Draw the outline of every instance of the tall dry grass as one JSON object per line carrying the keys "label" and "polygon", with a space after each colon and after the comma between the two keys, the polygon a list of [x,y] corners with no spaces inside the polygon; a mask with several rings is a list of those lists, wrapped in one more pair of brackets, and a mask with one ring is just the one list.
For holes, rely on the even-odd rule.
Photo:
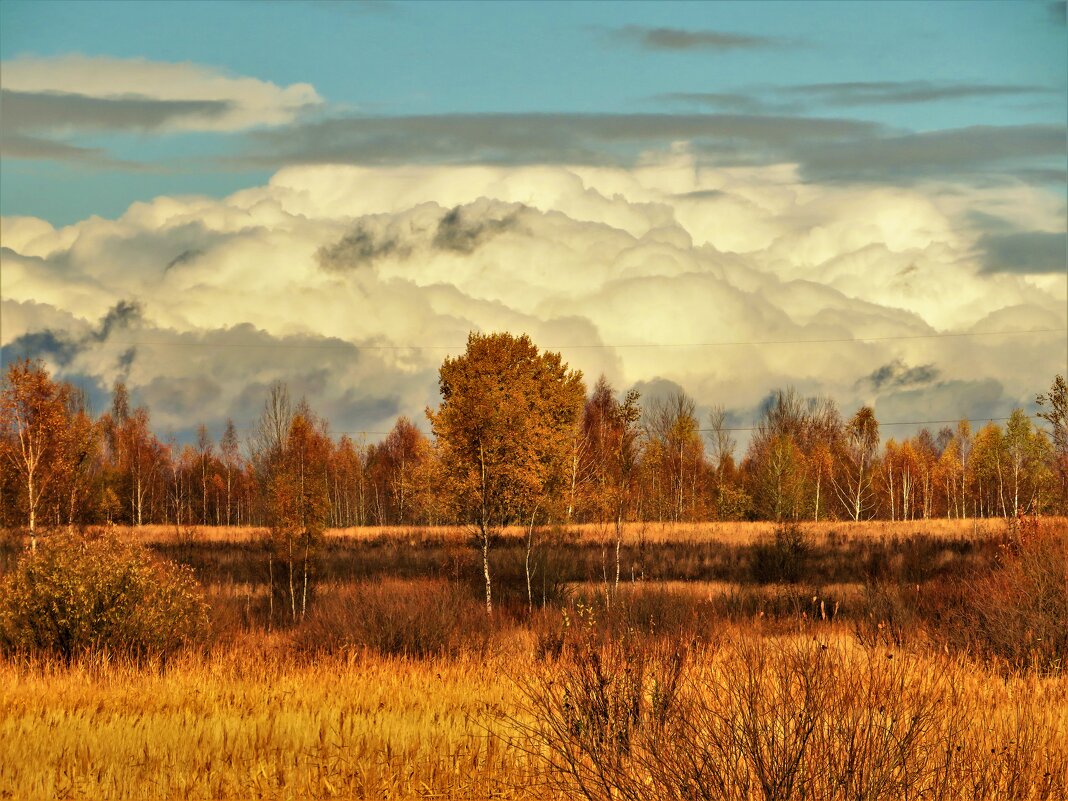
{"label": "tall dry grass", "polygon": [[116,662],[83,663],[67,668],[41,663],[0,662],[0,796],[30,801],[61,798],[108,799],[187,799],[458,798],[521,797],[523,787],[537,783],[528,757],[490,734],[499,709],[511,706],[512,687],[502,679],[503,663],[478,657],[414,660],[377,657],[300,661],[278,651],[278,639],[260,638],[228,654],[190,655],[159,672]]}
{"label": "tall dry grass", "polygon": [[[817,542],[829,537],[843,538],[876,539],[914,535],[948,538],[985,538],[998,535],[1004,530],[1005,520],[1001,518],[976,518],[954,519],[937,518],[908,521],[799,521]],[[739,544],[751,543],[773,534],[778,524],[768,521],[744,522],[703,521],[699,522],[631,522],[624,525],[624,540],[653,543],[722,541]],[[185,540],[196,543],[246,543],[261,540],[264,528],[228,526],[176,526],[155,524],[138,527],[118,526],[111,527],[122,539],[143,544],[173,543]],[[397,542],[414,546],[429,543],[464,543],[472,537],[472,528],[463,526],[445,525],[441,526],[373,526],[326,529],[326,539],[361,542]],[[565,527],[577,540],[598,541],[615,537],[612,525],[574,524]],[[504,528],[500,533],[501,540],[523,540],[527,531],[522,525]],[[1050,518],[1066,523],[1067,518]],[[16,536],[18,532],[8,532],[8,536]]]}
{"label": "tall dry grass", "polygon": [[1068,796],[1068,682],[1021,674],[1007,681],[984,673],[963,659],[866,648],[838,639],[816,640],[806,636],[761,638],[747,632],[724,642],[690,646],[678,641],[580,639],[559,658],[520,680],[522,716],[516,719],[517,740],[543,759],[546,790],[568,797],[601,800],[719,799],[723,801],[884,800],[908,799],[1062,799]]}
{"label": "tall dry grass", "polygon": [[882,799],[1064,798],[1068,792],[1068,678],[1018,674],[1006,680],[963,658],[859,647],[841,628],[813,641],[811,633],[765,637],[751,627],[723,628],[702,643],[670,637],[632,636],[620,631],[586,641],[578,635],[590,623],[578,618],[561,656],[536,655],[532,635],[519,628],[500,652],[411,659],[370,654],[295,658],[286,635],[255,635],[228,652],[190,653],[160,670],[100,659],[67,666],[27,661],[0,662],[0,798],[41,799],[543,798]]}
{"label": "tall dry grass", "polygon": [[286,798],[707,798],[711,799],[1068,798],[1068,681],[1060,606],[1068,603],[1065,563],[1049,556],[1068,555],[1068,525],[1049,525],[1049,540],[995,531],[916,532],[911,526],[804,529],[799,540],[770,528],[733,528],[732,542],[668,529],[624,553],[647,578],[611,586],[601,565],[601,545],[592,533],[558,534],[544,570],[546,606],[529,612],[509,539],[498,548],[497,580],[516,582],[516,603],[504,603],[490,622],[468,582],[465,533],[443,544],[439,530],[383,532],[360,542],[339,535],[326,545],[319,590],[305,622],[281,632],[267,628],[260,545],[247,529],[222,542],[211,531],[164,532],[152,548],[192,565],[207,586],[214,636],[162,665],[83,657],[66,666],[38,658],[0,658],[0,798],[191,799]]}

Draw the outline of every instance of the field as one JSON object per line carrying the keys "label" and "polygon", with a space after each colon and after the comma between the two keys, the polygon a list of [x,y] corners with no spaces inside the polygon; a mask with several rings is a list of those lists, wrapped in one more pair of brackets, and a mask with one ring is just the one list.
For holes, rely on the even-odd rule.
{"label": "field", "polygon": [[[328,532],[308,617],[295,627],[266,627],[264,555],[256,531],[235,529],[181,530],[150,528],[120,533],[193,568],[205,587],[213,616],[210,640],[162,664],[95,655],[65,665],[27,654],[0,660],[0,798],[570,798],[1063,798],[1068,796],[1068,688],[1063,640],[1068,525],[1055,519],[1012,533],[1002,521],[818,524],[791,531],[768,524],[636,525],[625,530],[617,589],[611,531],[595,529],[544,531],[536,544],[533,609],[523,573],[524,531],[505,531],[492,548],[498,608],[487,621],[470,533],[460,529],[361,529]],[[0,566],[12,569],[17,543],[8,537]]]}

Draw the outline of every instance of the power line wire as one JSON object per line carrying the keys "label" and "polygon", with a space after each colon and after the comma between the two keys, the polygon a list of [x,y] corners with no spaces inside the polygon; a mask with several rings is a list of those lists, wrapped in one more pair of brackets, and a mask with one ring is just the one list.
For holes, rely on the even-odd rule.
{"label": "power line wire", "polygon": [[[970,422],[997,422],[1008,421],[1011,417],[982,417],[978,418],[961,418],[945,420],[910,421],[882,422],[877,423],[878,427],[887,427],[917,425],[930,425],[953,424],[965,421]],[[742,427],[723,428],[718,430],[730,432],[748,432],[760,430],[758,426]],[[709,428],[698,428],[699,432],[713,432],[717,429]],[[1031,419],[1037,419],[1038,415],[1024,415]]]}
{"label": "power line wire", "polygon": [[[770,340],[661,343],[602,343],[545,345],[544,350],[692,348],[711,347],[824,344],[964,338],[987,336],[1010,336],[1052,333],[1068,333],[1068,328],[1041,328],[1024,330],[981,331],[865,337]],[[268,349],[397,351],[414,350],[455,350],[465,348],[467,343],[446,345],[388,345],[384,344],[362,345],[347,342],[329,343],[289,343],[285,342],[263,343],[197,342],[152,340],[130,340],[108,339],[96,344],[112,344],[127,347],[178,347]]]}
{"label": "power line wire", "polygon": [[[998,417],[962,418],[942,420],[910,421],[880,422],[878,427],[888,427],[918,425],[930,425],[953,424],[964,421],[971,422],[1003,422],[1012,418],[1007,417]],[[336,430],[329,433],[336,434],[359,434],[366,435],[370,434],[386,436],[391,432],[377,431],[350,431]],[[734,427],[724,428],[719,430],[729,432],[750,432],[759,430],[758,425],[748,427]],[[709,433],[717,430],[712,428],[698,428],[699,433]],[[1031,419],[1037,419],[1038,415],[1024,415]]]}

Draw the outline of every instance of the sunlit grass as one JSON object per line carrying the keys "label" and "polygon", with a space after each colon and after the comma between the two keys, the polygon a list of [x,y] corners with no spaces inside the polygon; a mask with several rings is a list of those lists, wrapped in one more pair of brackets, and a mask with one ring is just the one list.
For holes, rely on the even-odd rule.
{"label": "sunlit grass", "polygon": [[[537,745],[516,735],[508,719],[525,719],[514,679],[554,669],[553,663],[535,660],[528,634],[515,630],[509,646],[488,655],[415,660],[366,655],[300,660],[288,653],[284,636],[260,634],[245,638],[229,653],[189,654],[161,671],[97,659],[68,667],[15,661],[0,664],[0,795],[31,801],[54,798],[151,799],[505,797],[550,797],[542,767],[526,753]],[[894,653],[918,679],[927,674],[953,690],[953,708],[943,708],[938,715],[966,722],[955,776],[989,773],[994,762],[1019,773],[1029,788],[1019,797],[1058,796],[1068,788],[1068,678],[998,677],[961,658]],[[868,655],[885,660],[883,651],[864,652],[843,630],[824,629],[820,637],[851,662]],[[721,682],[730,646],[710,650],[702,670],[718,672]],[[720,633],[725,644],[749,631],[737,629]],[[944,746],[937,722],[931,730],[932,745]]]}
{"label": "sunlit grass", "polygon": [[326,658],[302,664],[271,650],[279,644],[265,636],[228,655],[189,655],[160,673],[108,662],[69,667],[10,663],[0,665],[0,795],[27,800],[59,798],[371,798],[437,796],[460,798],[517,795],[531,780],[525,756],[490,735],[488,725],[510,701],[511,685],[502,678],[504,663],[466,658],[418,661],[374,657],[342,659]]}

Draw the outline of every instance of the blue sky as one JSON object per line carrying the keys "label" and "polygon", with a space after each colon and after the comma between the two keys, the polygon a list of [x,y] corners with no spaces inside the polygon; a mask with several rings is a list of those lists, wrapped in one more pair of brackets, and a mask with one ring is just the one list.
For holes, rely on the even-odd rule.
{"label": "blue sky", "polygon": [[[299,2],[165,3],[26,2],[7,0],[0,7],[0,52],[4,62],[71,55],[193,64],[282,86],[309,83],[324,102],[291,121],[293,126],[325,119],[467,114],[768,115],[789,118],[836,118],[878,123],[886,134],[943,131],[978,126],[1064,126],[1068,62],[1062,6],[1045,2],[845,3],[395,3]],[[114,217],[133,201],[165,193],[201,192],[218,195],[263,181],[276,166],[308,155],[279,141],[248,143],[253,128],[226,132],[125,131],[120,128],[87,130],[74,127],[44,133],[63,142],[97,148],[116,160],[139,162],[138,171],[85,160],[6,158],[0,210],[4,214],[31,214],[65,224],[95,213]],[[1035,159],[1063,170],[1063,157],[1043,151]],[[230,160],[252,148],[260,160],[253,164]],[[741,37],[742,41],[708,41],[706,34]],[[677,34],[675,41],[657,41],[656,32]],[[922,87],[935,92],[922,100],[915,95]],[[842,84],[854,84],[852,94],[842,95]],[[358,152],[346,156],[357,162],[368,157]]]}
{"label": "blue sky", "polygon": [[437,402],[437,368],[474,330],[526,332],[542,347],[558,346],[591,383],[603,372],[618,389],[638,387],[646,398],[683,388],[702,412],[722,403],[732,423],[749,425],[775,386],[833,397],[846,411],[868,402],[884,422],[999,417],[1032,401],[1068,363],[1068,37],[1064,2],[429,3],[351,2],[4,2],[0,3],[0,339],[4,357],[39,357],[103,404],[114,381],[123,380],[161,428],[188,439],[201,421],[218,434],[228,417],[244,427],[255,416],[271,381],[283,380],[331,420],[335,431],[378,431]]}

